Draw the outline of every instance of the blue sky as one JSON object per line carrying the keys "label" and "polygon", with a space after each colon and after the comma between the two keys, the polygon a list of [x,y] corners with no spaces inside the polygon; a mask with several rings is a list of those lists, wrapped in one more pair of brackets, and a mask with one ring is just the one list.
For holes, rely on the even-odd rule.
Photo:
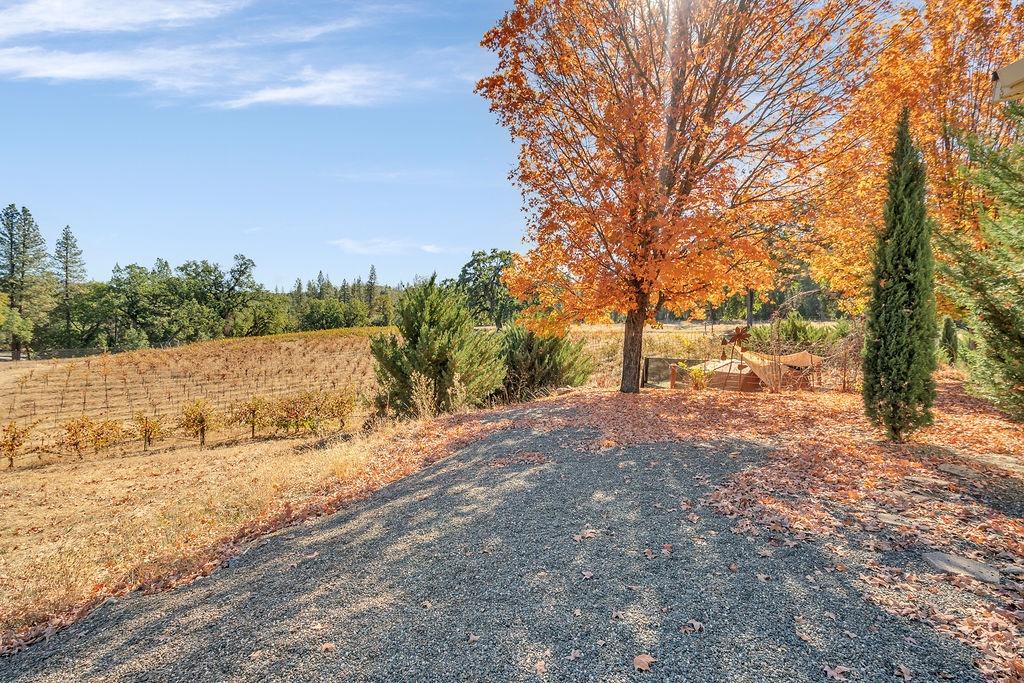
{"label": "blue sky", "polygon": [[428,0],[351,2],[335,0],[0,0],[0,100],[4,145],[0,173],[0,202],[29,206],[51,244],[61,226],[71,224],[84,250],[91,277],[105,278],[116,263],[206,258],[226,264],[239,251],[256,260],[258,278],[272,289],[324,270],[336,281],[364,273],[373,262],[383,283],[408,280],[416,274],[455,274],[473,248],[521,248],[522,220],[519,195],[507,180],[516,150],[472,86],[494,63],[478,45],[483,33],[509,8],[508,0]]}

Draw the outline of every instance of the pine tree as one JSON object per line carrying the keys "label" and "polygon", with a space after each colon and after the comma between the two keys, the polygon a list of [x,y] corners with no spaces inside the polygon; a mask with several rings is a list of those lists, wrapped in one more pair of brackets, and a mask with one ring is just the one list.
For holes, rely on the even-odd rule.
{"label": "pine tree", "polygon": [[[41,322],[51,307],[49,284],[46,279],[48,258],[45,243],[38,226],[30,211],[23,206],[20,211],[12,203],[0,213],[0,288],[8,295],[8,306],[18,313],[19,317],[31,326]],[[25,343],[30,339],[22,332],[13,332],[11,336],[12,359],[19,360]]]}
{"label": "pine tree", "polygon": [[294,284],[290,295],[293,308],[297,311],[301,308],[305,299],[305,295],[301,278],[297,278]]}
{"label": "pine tree", "polygon": [[69,344],[72,336],[72,302],[86,274],[82,250],[78,246],[77,240],[70,227],[66,225],[55,245],[53,259],[58,281],[58,300],[57,309],[63,321],[63,344]]}
{"label": "pine tree", "polygon": [[371,265],[365,287],[365,301],[367,309],[372,312],[377,291],[377,273],[374,265]]}
{"label": "pine tree", "polygon": [[926,175],[922,157],[910,135],[909,112],[905,108],[899,122],[888,177],[888,195],[884,211],[885,228],[879,233],[875,256],[872,296],[866,320],[863,395],[867,417],[885,429],[891,439],[902,442],[913,429],[931,423],[935,386],[932,374],[936,366],[936,336],[934,285],[934,263],[931,245],[931,224],[927,215],[925,200]]}
{"label": "pine tree", "polygon": [[381,413],[393,412],[403,416],[429,416],[483,403],[501,385],[506,373],[500,338],[495,334],[476,330],[463,295],[455,289],[437,285],[436,276],[405,291],[397,307],[397,326],[401,337],[390,334],[374,337],[370,344],[380,389],[375,402]]}
{"label": "pine tree", "polygon": [[1008,110],[1018,132],[1016,144],[1002,148],[971,139],[964,140],[977,169],[970,177],[972,184],[984,192],[989,205],[981,207],[981,238],[986,248],[979,248],[973,241],[954,234],[940,234],[940,243],[949,258],[943,269],[951,286],[950,295],[968,312],[967,321],[979,342],[977,353],[967,353],[973,386],[1016,420],[1024,421],[1024,272],[1024,141],[1024,106],[1017,105]]}

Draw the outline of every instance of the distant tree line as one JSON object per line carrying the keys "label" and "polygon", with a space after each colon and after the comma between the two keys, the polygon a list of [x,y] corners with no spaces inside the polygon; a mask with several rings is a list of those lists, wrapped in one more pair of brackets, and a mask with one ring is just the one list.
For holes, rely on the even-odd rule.
{"label": "distant tree line", "polygon": [[162,258],[151,267],[134,264],[115,267],[108,281],[88,280],[83,253],[70,226],[64,227],[50,252],[30,209],[12,204],[0,211],[0,345],[10,349],[13,359],[25,358],[30,352],[83,349],[126,350],[228,337],[257,336],[287,332],[371,325],[391,325],[398,288],[379,284],[373,265],[365,282],[361,277],[335,285],[323,273],[303,284],[300,278],[291,292],[268,291],[254,279],[255,262],[243,255],[236,255],[229,269],[206,260],[188,261],[174,268]]}

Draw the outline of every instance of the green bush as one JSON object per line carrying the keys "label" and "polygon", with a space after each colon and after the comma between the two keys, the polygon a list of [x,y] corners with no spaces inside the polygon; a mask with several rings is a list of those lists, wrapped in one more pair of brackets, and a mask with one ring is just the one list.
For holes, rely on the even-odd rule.
{"label": "green bush", "polygon": [[593,368],[592,360],[584,351],[584,340],[574,341],[565,336],[542,336],[518,326],[510,327],[503,335],[502,342],[507,370],[501,392],[506,400],[513,401],[529,400],[552,389],[565,386],[579,386],[589,378]]}
{"label": "green bush", "polygon": [[696,391],[703,391],[709,387],[713,373],[707,369],[703,364],[689,368],[685,369],[691,380],[691,386]]}
{"label": "green bush", "polygon": [[852,329],[850,322],[846,320],[824,325],[818,325],[806,320],[796,312],[791,312],[787,317],[771,325],[758,326],[751,329],[749,341],[752,348],[759,350],[770,350],[775,343],[780,343],[788,349],[830,345],[849,335]]}
{"label": "green bush", "polygon": [[435,276],[406,290],[397,304],[396,323],[401,337],[391,334],[373,337],[371,345],[379,387],[375,402],[378,413],[417,416],[450,412],[465,406],[481,405],[502,385],[506,372],[502,356],[501,339],[497,334],[476,330],[464,297],[455,289],[438,285]]}

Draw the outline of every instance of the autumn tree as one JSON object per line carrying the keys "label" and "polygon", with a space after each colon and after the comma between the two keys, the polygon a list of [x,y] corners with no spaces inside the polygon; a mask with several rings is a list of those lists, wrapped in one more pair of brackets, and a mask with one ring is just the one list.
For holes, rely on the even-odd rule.
{"label": "autumn tree", "polygon": [[1020,58],[1024,38],[1024,2],[1002,0],[925,0],[906,7],[877,26],[875,39],[881,50],[842,116],[832,128],[823,158],[823,178],[813,200],[813,242],[809,253],[813,276],[844,296],[846,309],[856,312],[863,308],[870,290],[874,236],[883,223],[888,153],[901,106],[910,108],[913,135],[922,151],[927,170],[929,211],[940,233],[977,233],[977,193],[959,170],[976,167],[960,137],[965,134],[1004,144],[1012,140],[1015,131],[1004,107],[992,101],[991,72]]}
{"label": "autumn tree", "polygon": [[935,396],[935,385],[932,375],[936,367],[936,346],[937,330],[935,318],[934,265],[931,242],[931,225],[926,206],[926,174],[920,152],[910,135],[909,110],[904,109],[897,129],[895,146],[891,154],[883,226],[875,249],[872,294],[866,318],[863,393],[866,414],[874,423],[883,426],[891,439],[901,442],[913,429],[932,423],[931,409]]}
{"label": "autumn tree", "polygon": [[643,329],[663,308],[682,314],[771,283],[768,237],[805,205],[808,181],[823,137],[871,53],[877,0],[518,0],[482,43],[498,56],[496,71],[477,85],[521,148],[516,176],[528,213],[527,238],[535,245],[506,278],[513,292],[553,324],[602,319],[615,310],[625,315],[621,391],[638,392]]}

